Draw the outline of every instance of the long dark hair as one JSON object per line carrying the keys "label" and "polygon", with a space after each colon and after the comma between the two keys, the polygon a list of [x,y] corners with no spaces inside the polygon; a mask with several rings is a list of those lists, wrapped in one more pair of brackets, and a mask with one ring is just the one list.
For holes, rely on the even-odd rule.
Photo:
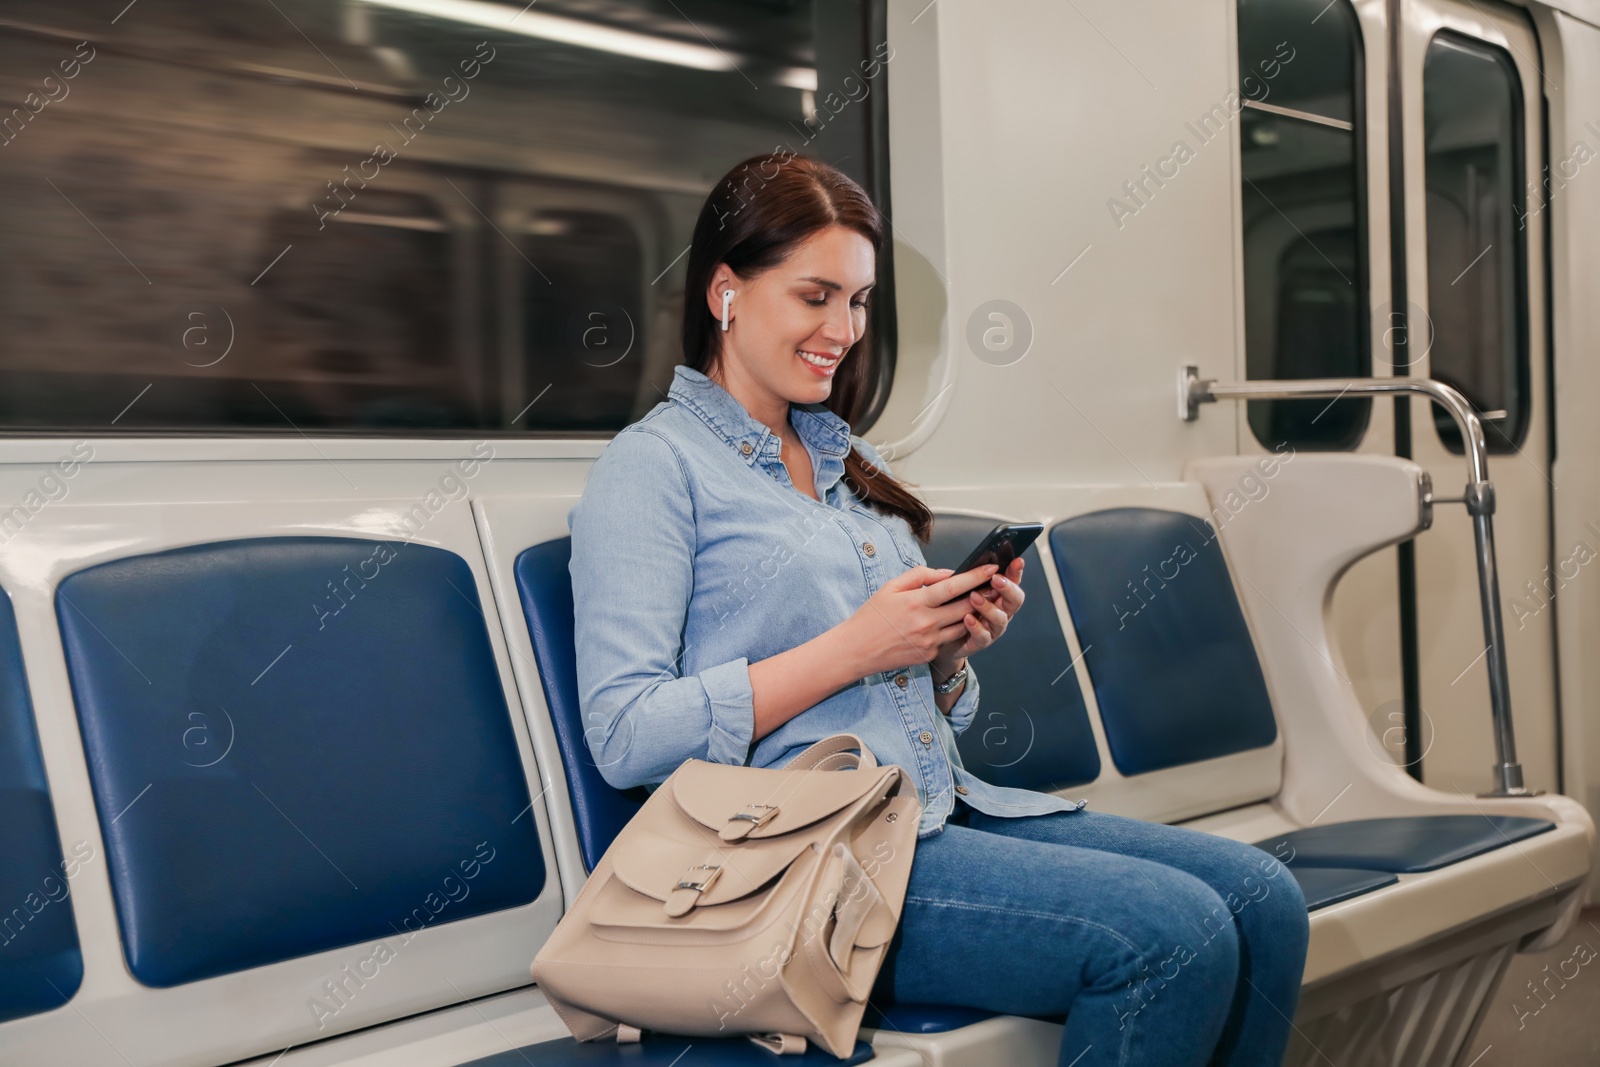
{"label": "long dark hair", "polygon": [[[718,264],[724,264],[744,279],[779,265],[802,241],[830,225],[842,225],[866,237],[878,253],[885,239],[883,217],[862,188],[839,170],[815,159],[784,151],[754,156],[734,166],[709,194],[697,219],[686,268],[682,338],[686,364],[706,375],[721,359],[720,329],[706,302],[706,292]],[[932,513],[924,503],[886,470],[873,466],[853,446],[846,457],[844,479],[849,488],[867,505],[904,518],[924,544],[932,532]],[[875,357],[864,337],[852,350],[857,356],[844,361],[825,406],[853,426],[870,399]]]}

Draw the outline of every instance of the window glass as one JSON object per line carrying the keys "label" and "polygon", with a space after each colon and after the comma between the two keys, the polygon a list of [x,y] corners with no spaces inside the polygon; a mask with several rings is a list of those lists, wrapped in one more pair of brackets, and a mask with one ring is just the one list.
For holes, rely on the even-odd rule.
{"label": "window glass", "polygon": [[1238,0],[1242,97],[1351,122],[1355,121],[1353,74],[1359,61],[1359,33],[1351,6],[1343,0],[1330,4],[1325,0]]}
{"label": "window glass", "polygon": [[644,323],[643,260],[637,232],[622,218],[595,212],[542,211],[533,218],[521,243],[528,259],[521,274],[522,306],[525,312],[522,354],[530,382],[574,398],[562,411],[542,413],[540,424],[575,429],[607,429],[629,416],[636,402],[636,375],[616,373],[619,368],[640,363],[631,350]]}
{"label": "window glass", "polygon": [[[257,348],[255,386],[262,391],[251,401],[252,384],[218,374],[208,383],[234,394],[233,402],[264,417],[276,403],[284,421],[321,428],[347,420],[368,426],[473,426],[477,392],[451,331],[451,258],[457,241],[439,204],[429,197],[363,189],[360,203],[333,216],[320,234],[310,214],[284,208],[266,220],[264,247],[290,250],[254,285],[259,336],[234,340]],[[201,311],[194,314],[187,362],[196,367],[218,356],[225,323]],[[151,389],[152,410],[170,410],[170,404]],[[294,257],[295,246],[316,248],[317,255]],[[197,395],[192,402],[203,409],[207,404]]]}
{"label": "window glass", "polygon": [[[1522,101],[1515,65],[1502,49],[1473,40],[1442,33],[1431,42],[1424,63],[1425,169],[1429,315],[1432,321],[1431,377],[1460,389],[1482,416],[1489,448],[1508,451],[1522,443],[1528,420],[1528,367],[1522,215],[1523,161]],[[1454,451],[1462,450],[1459,432],[1449,415],[1435,404],[1435,423],[1442,441]]]}
{"label": "window glass", "polygon": [[[678,362],[684,255],[710,184],[741,158],[781,147],[837,164],[886,204],[884,0],[539,0],[237,0],[140,0],[115,18],[51,0],[11,0],[0,33],[0,187],[9,208],[0,222],[0,429],[154,432],[563,433],[613,433],[661,400]],[[884,262],[873,316],[883,394],[887,394],[890,279]]]}
{"label": "window glass", "polygon": [[[1318,4],[1287,0],[1239,0],[1241,186],[1246,364],[1251,379],[1287,379],[1364,376],[1370,373],[1370,346],[1367,332],[1365,215],[1360,110],[1360,36],[1353,11],[1346,0]],[[1257,401],[1247,404],[1250,427],[1261,444],[1271,449],[1286,441],[1307,449],[1347,449],[1359,443],[1370,415],[1369,399]]]}

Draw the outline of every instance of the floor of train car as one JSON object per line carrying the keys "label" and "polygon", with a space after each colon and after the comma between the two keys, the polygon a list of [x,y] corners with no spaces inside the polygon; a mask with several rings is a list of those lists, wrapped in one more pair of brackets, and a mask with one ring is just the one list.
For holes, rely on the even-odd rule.
{"label": "floor of train car", "polygon": [[1465,1061],[1476,1067],[1551,1067],[1600,1063],[1600,932],[1600,905],[1586,909],[1578,922],[1558,946],[1542,953],[1514,956],[1505,979],[1492,997],[1488,1014]]}

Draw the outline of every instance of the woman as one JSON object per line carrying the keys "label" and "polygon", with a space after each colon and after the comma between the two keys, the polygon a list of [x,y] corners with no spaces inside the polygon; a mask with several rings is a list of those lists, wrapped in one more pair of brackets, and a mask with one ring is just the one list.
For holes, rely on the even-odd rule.
{"label": "woman", "polygon": [[789,153],[746,159],[718,184],[701,211],[688,257],[683,339],[687,364],[677,367],[667,400],[618,434],[599,458],[570,517],[579,684],[588,744],[607,781],[620,788],[661,782],[686,759],[779,767],[812,742],[841,731],[858,734],[881,762],[905,768],[925,805],[901,923],[873,998],[968,1006],[1030,1016],[1066,1016],[1060,1064],[1280,1064],[1300,989],[1308,932],[1305,901],[1289,871],[1261,849],[1193,831],[1085,810],[1083,802],[984,782],[963,769],[954,740],[976,714],[980,684],[966,657],[998,641],[1023,603],[1021,558],[1000,575],[992,565],[961,574],[927,568],[919,546],[931,533],[931,514],[836,411],[853,412],[871,377],[866,355],[854,348],[864,333],[883,221],[863,190],[834,168]]}

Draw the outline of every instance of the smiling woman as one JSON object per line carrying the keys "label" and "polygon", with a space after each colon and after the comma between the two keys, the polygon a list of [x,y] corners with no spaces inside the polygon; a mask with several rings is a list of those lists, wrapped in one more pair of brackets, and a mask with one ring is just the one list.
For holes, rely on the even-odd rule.
{"label": "smiling woman", "polygon": [[[862,346],[884,222],[866,192],[842,173],[812,158],[777,154],[748,158],[717,184],[701,209],[685,273],[683,357],[667,399],[617,435],[595,463],[569,519],[576,687],[587,746],[600,775],[617,790],[661,783],[688,761],[777,768],[822,739],[845,733],[916,787],[921,809],[902,916],[872,994],[876,1002],[925,1002],[1036,1016],[1067,1015],[1059,1062],[1198,1064],[1209,1061],[1261,1067],[1282,1061],[1308,943],[1307,903],[1295,880],[1254,845],[1097,811],[1055,793],[995,784],[966,769],[956,742],[978,713],[980,685],[966,659],[999,641],[1024,603],[1021,557],[1001,575],[993,564],[958,573],[926,567],[921,550],[932,516],[848,421],[873,367]],[[1234,910],[1234,886],[1259,883],[1262,873],[1276,878],[1275,891]],[[614,886],[603,863],[590,877],[602,895]],[[1194,951],[1175,952],[1202,928],[1208,936]]]}
{"label": "smiling woman", "polygon": [[[781,149],[737,164],[711,192],[699,216],[686,269],[682,338],[686,363],[740,398],[752,415],[772,426],[784,426],[787,401],[822,405],[847,423],[857,424],[877,373],[870,345],[866,345],[868,296],[876,286],[876,256],[884,240],[882,216],[862,188],[837,169]],[[844,480],[861,499],[905,520],[924,542],[931,532],[931,511],[878,465],[869,464],[855,448],[844,457]],[[817,500],[810,458],[793,429],[781,434],[783,474],[803,493]],[[749,359],[717,359],[725,345],[749,354]],[[795,479],[794,465],[809,477]],[[725,305],[727,328],[719,329]]]}

